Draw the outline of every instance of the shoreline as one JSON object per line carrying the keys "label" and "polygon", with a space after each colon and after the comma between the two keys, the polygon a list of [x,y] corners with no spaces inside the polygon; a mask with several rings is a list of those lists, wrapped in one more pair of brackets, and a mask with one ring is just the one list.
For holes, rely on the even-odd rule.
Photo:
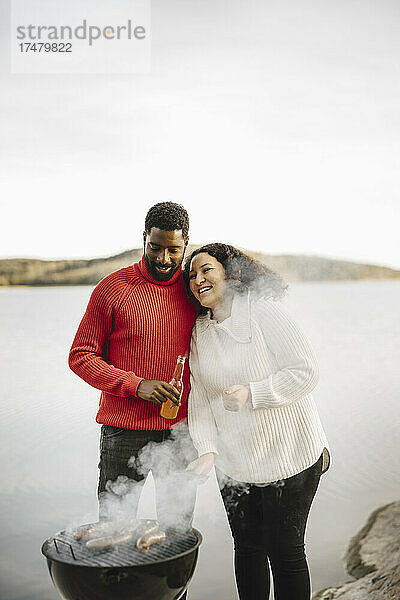
{"label": "shoreline", "polygon": [[[380,283],[399,282],[399,278],[362,278],[358,279],[332,279],[310,280],[299,280],[289,281],[289,285],[296,285],[300,284],[303,285],[326,284],[341,284],[345,283],[350,284],[369,283],[373,282]],[[90,282],[72,282],[63,282],[61,283],[32,283],[10,284],[0,285],[0,290],[5,289],[22,289],[49,288],[66,287],[64,288],[83,287],[94,287],[98,284]]]}

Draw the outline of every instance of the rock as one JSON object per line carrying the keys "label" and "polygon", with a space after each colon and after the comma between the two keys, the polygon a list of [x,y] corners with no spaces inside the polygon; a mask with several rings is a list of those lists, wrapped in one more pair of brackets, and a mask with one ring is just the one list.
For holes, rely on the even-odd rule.
{"label": "rock", "polygon": [[400,502],[395,502],[378,509],[371,514],[366,524],[354,538],[352,538],[345,556],[346,565],[346,569],[349,574],[358,579],[368,573],[376,571],[383,568],[388,569],[400,565]]}
{"label": "rock", "polygon": [[400,600],[400,566],[389,572],[384,571],[384,570],[369,574],[360,579],[336,588],[328,588],[313,594],[312,600]]}
{"label": "rock", "polygon": [[366,524],[350,542],[345,558],[347,572],[357,579],[336,588],[327,588],[313,594],[312,600],[400,600],[400,502],[395,502],[378,509],[371,514]]}

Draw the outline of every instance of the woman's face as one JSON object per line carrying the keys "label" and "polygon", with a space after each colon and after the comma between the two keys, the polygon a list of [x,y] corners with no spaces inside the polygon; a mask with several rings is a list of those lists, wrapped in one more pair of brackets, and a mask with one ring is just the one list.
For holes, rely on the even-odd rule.
{"label": "woman's face", "polygon": [[190,290],[201,305],[212,310],[223,301],[226,291],[226,278],[224,269],[217,259],[206,253],[200,253],[194,257],[191,263],[189,276]]}

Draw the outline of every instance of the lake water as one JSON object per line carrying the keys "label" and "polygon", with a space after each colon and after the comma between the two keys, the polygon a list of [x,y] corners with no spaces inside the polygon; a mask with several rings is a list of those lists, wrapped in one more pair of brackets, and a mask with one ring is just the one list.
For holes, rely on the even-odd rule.
{"label": "lake water", "polygon": [[[2,342],[0,350],[1,378],[1,435],[0,448],[2,479],[0,503],[2,541],[0,547],[0,597],[5,600],[55,600],[59,597],[50,580],[45,560],[39,551],[43,540],[69,524],[94,521],[97,517],[96,493],[99,428],[95,421],[99,393],[77,378],[67,367],[66,359],[72,339],[91,292],[91,287],[0,289],[0,311]],[[307,546],[314,590],[348,580],[341,558],[350,538],[363,524],[371,511],[381,505],[399,499],[399,440],[398,436],[400,373],[398,366],[400,323],[400,282],[357,282],[351,283],[293,284],[286,304],[314,345],[320,364],[320,382],[314,394],[331,446],[333,461],[331,469],[323,476],[308,525]],[[236,599],[232,562],[232,543],[215,480],[212,476],[199,490],[195,526],[204,534],[198,564],[191,586],[190,600]],[[141,516],[154,516],[153,482],[149,478],[141,504]]]}

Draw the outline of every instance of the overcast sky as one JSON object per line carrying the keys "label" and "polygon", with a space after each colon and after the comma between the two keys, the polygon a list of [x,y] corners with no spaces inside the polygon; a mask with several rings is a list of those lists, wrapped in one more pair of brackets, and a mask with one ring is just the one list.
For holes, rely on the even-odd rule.
{"label": "overcast sky", "polygon": [[304,253],[400,267],[399,223],[400,101],[400,3],[396,0],[152,0],[152,69],[150,75],[11,75],[9,61],[9,26],[8,1],[1,0],[0,151],[2,219],[1,257],[23,256],[49,258],[106,256],[140,245],[145,214],[153,203],[169,199],[184,204],[190,213],[192,242],[226,241],[242,247],[272,253]]}

